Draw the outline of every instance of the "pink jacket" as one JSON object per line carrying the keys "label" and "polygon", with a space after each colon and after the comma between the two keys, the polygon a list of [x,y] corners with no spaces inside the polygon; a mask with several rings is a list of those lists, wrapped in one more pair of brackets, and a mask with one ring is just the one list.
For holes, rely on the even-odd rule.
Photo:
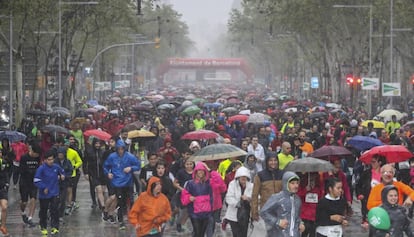
{"label": "pink jacket", "polygon": [[414,167],[412,167],[410,168],[410,172],[411,182],[410,180],[411,183],[409,184],[413,185],[414,183]]}
{"label": "pink jacket", "polygon": [[210,183],[212,187],[213,195],[213,211],[222,208],[223,205],[222,200],[222,193],[224,193],[228,190],[227,189],[226,185],[218,172],[214,170],[210,171]]}

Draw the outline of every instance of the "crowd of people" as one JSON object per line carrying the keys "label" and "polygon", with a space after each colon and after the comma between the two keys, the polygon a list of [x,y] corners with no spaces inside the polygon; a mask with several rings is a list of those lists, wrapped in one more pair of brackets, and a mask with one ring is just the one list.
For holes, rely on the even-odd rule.
{"label": "crowd of people", "polygon": [[[342,236],[344,227],[353,213],[352,201],[361,200],[361,228],[369,229],[370,236],[414,236],[409,223],[414,213],[412,207],[407,214],[402,206],[413,206],[414,160],[390,164],[384,156],[375,155],[370,164],[363,163],[358,159],[363,151],[347,142],[357,135],[379,141],[383,144],[403,145],[413,151],[411,136],[414,131],[414,125],[404,126],[406,119],[393,115],[384,126],[374,126],[374,122],[363,123],[369,118],[365,112],[334,108],[325,105],[312,106],[310,101],[284,101],[280,107],[274,100],[258,99],[246,92],[242,100],[235,95],[228,95],[227,102],[233,100],[228,106],[225,99],[207,98],[182,107],[186,101],[161,98],[151,94],[145,98],[114,97],[101,107],[86,103],[72,118],[58,113],[34,115],[24,120],[19,130],[28,136],[25,140],[10,141],[7,137],[2,139],[0,180],[1,232],[7,236],[7,203],[9,188],[19,189],[22,221],[30,227],[36,226],[33,220],[38,199],[39,203],[39,225],[43,235],[59,233],[59,225],[79,207],[76,198],[79,179],[83,177],[89,181],[90,186],[91,208],[101,209],[103,222],[118,223],[119,230],[125,230],[128,223],[135,227],[137,236],[162,236],[167,224],[174,226],[179,233],[186,231],[187,221],[191,222],[193,237],[214,236],[215,228],[231,229],[233,236],[246,237],[250,226],[262,222],[266,225],[267,236],[300,236],[305,237]],[[296,173],[285,170],[289,163],[298,159],[306,159],[316,150],[325,146],[345,147],[352,152],[352,156],[335,156],[327,157],[335,169],[329,172]],[[194,162],[191,156],[196,156],[198,151],[213,143],[227,143],[244,150],[248,155],[218,160]],[[371,209],[382,206],[389,214],[391,225],[387,230],[379,229],[369,222],[368,214]],[[217,138],[188,140],[182,138],[187,132],[209,130],[218,133]],[[96,129],[105,131],[111,135],[105,139],[94,136],[85,136],[86,131]],[[150,131],[152,136],[129,136],[131,131]],[[260,113],[264,114],[265,121],[252,121],[248,119]],[[43,130],[47,125],[56,125],[68,130]],[[200,109],[190,113],[184,109],[195,105]],[[250,115],[240,116],[239,112],[247,110]],[[175,106],[159,106],[176,102]]]}

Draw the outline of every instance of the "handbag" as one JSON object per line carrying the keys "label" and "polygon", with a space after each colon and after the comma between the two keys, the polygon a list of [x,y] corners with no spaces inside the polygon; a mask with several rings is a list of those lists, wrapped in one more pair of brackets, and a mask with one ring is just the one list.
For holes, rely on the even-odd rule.
{"label": "handbag", "polygon": [[250,218],[250,213],[251,209],[250,202],[245,200],[241,200],[238,206],[237,211],[237,221],[240,223],[248,223]]}

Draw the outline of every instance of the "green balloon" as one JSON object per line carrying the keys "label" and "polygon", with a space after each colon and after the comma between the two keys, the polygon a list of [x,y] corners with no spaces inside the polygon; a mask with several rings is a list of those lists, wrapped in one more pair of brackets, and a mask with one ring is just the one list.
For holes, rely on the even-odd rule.
{"label": "green balloon", "polygon": [[381,207],[374,207],[376,208],[372,208],[368,213],[368,221],[370,225],[377,229],[384,230],[389,230],[391,225],[390,218],[387,212]]}

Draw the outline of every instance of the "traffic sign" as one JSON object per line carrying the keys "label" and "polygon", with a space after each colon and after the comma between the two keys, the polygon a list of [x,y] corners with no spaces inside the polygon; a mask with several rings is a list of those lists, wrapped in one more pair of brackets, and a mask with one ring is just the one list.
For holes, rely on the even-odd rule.
{"label": "traffic sign", "polygon": [[382,96],[401,96],[401,84],[399,83],[382,83]]}
{"label": "traffic sign", "polygon": [[316,89],[319,88],[319,81],[318,77],[312,77],[311,80],[311,87],[312,89]]}
{"label": "traffic sign", "polygon": [[379,90],[379,78],[373,78],[363,77],[362,80],[361,89],[364,90]]}

